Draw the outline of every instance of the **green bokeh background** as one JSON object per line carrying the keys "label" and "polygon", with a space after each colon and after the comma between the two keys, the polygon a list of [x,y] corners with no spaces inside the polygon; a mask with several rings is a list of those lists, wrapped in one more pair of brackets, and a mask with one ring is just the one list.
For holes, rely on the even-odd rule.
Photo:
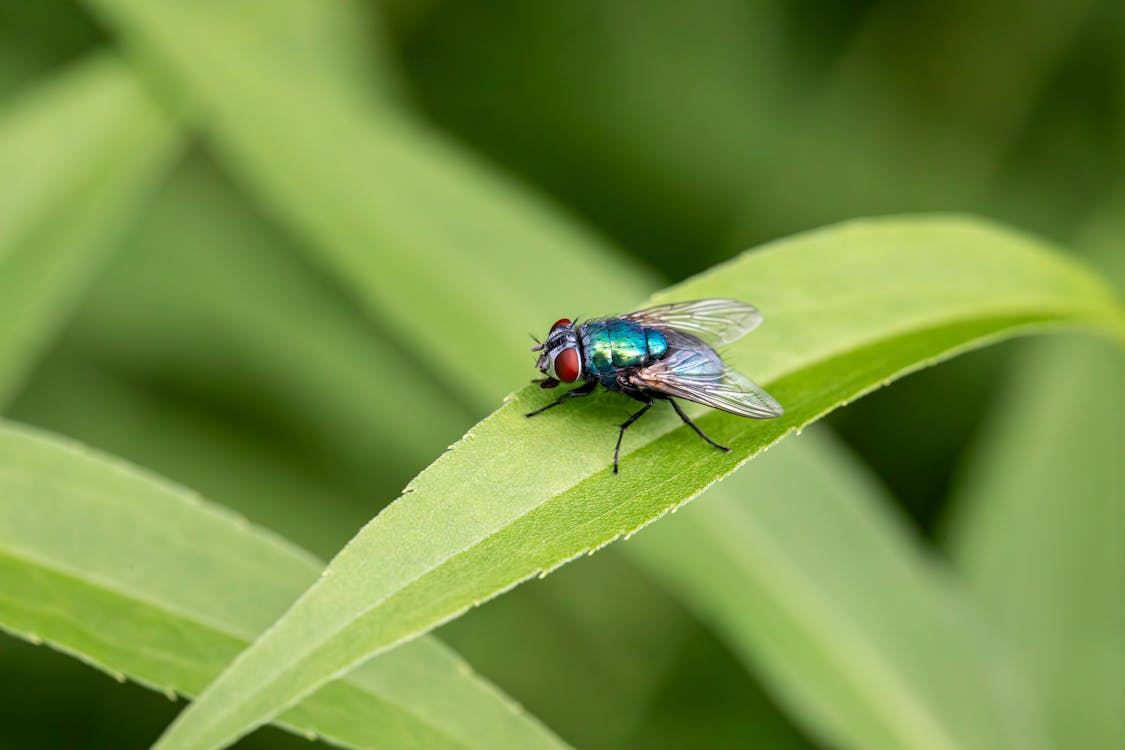
{"label": "green bokeh background", "polygon": [[[1125,213],[1125,5],[1118,0],[945,2],[713,1],[702,3],[566,0],[512,3],[395,0],[366,6],[360,33],[385,45],[394,75],[393,91],[437,129],[609,239],[637,263],[670,283],[761,242],[851,216],[955,209],[990,217],[1081,249],[1096,222]],[[411,377],[440,383],[391,331],[372,324],[337,283],[307,261],[294,237],[234,181],[201,141],[196,141],[118,244],[111,260],[5,415],[86,441],[184,483],[327,558],[424,467],[391,431],[371,431],[349,452],[332,439],[347,411],[304,406],[300,389],[317,346],[335,347],[342,380],[324,379],[326,390],[392,353]],[[723,646],[676,602],[612,553],[584,559],[461,618],[438,633],[479,669],[578,747],[817,747]],[[923,534],[932,536],[948,513],[947,492],[1017,360],[1013,343],[980,352],[911,377],[836,414],[830,423],[884,481]],[[0,649],[0,745],[13,748],[138,747],[151,740],[179,707],[134,685],[120,685],[71,659],[3,637]],[[60,0],[1,0],[0,5],[0,106],[93,51],[116,44],[108,30],[80,5]],[[483,414],[452,395],[439,411],[420,412],[410,445],[434,457]],[[302,747],[309,743],[267,728],[239,747]],[[332,342],[301,340],[302,322],[314,319],[340,333]],[[1099,264],[1122,266],[1103,231]],[[551,322],[512,320],[515,338]],[[532,373],[514,371],[504,389],[517,387]]]}

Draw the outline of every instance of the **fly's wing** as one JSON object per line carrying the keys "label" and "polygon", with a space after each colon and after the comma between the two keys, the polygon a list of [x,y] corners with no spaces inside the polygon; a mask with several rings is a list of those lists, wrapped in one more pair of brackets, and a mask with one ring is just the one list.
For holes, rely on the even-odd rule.
{"label": "fly's wing", "polygon": [[783,408],[773,397],[746,377],[726,366],[713,351],[684,349],[675,351],[669,356],[633,373],[630,378],[635,386],[681,398],[734,414],[759,419],[775,418],[783,414]]}
{"label": "fly's wing", "polygon": [[656,306],[621,316],[647,327],[673,329],[696,336],[715,348],[731,343],[757,327],[762,321],[762,314],[754,307],[738,301],[729,299],[704,299]]}

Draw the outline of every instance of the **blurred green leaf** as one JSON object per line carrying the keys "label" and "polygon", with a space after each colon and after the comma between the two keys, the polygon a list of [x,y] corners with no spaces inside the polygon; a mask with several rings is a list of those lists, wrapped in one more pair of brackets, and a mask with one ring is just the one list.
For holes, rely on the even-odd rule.
{"label": "blurred green leaf", "polygon": [[[1125,672],[1125,544],[1121,543],[1125,520],[1125,468],[1120,457],[1125,441],[1125,354],[1102,341],[1044,340],[1024,351],[986,432],[967,456],[946,539],[955,562],[979,594],[981,603],[1028,667],[1031,687],[1039,696],[1054,747],[1112,748],[1125,746],[1125,722],[1121,710]],[[1118,282],[1125,282],[1125,268],[1120,251],[1125,225],[1121,208],[1125,193],[1117,192],[1087,226],[1081,242]]]}
{"label": "blurred green leaf", "polygon": [[[853,216],[930,209],[980,210],[998,172],[1012,168],[1012,147],[1044,112],[1043,96],[1092,23],[1092,1],[1027,5],[1016,0],[956,1],[933,5],[891,2],[838,3],[714,0],[705,9],[679,2],[607,3],[588,0],[543,0],[514,8],[478,0],[435,3],[437,10],[399,39],[407,75],[432,119],[505,166],[553,192],[649,262],[661,262],[669,274],[700,269],[749,241],[775,237]],[[1054,217],[1071,186],[1056,177],[1040,210]],[[1039,149],[1056,153],[1067,146],[1057,136]],[[1111,99],[1106,92],[1090,93],[1086,100]],[[1101,122],[1114,119],[1101,108]]]}
{"label": "blurred green leaf", "polygon": [[643,532],[626,547],[631,557],[668,586],[726,639],[749,666],[760,671],[797,714],[806,717],[828,745],[855,748],[1043,748],[1043,730],[1020,689],[1019,673],[998,640],[991,642],[972,601],[922,551],[910,532],[879,505],[891,505],[879,486],[829,434],[813,430],[758,457],[753,468],[726,479],[724,496],[699,503]]}
{"label": "blurred green leaf", "polygon": [[981,603],[1028,668],[1049,725],[1053,747],[1111,748],[1125,746],[1125,724],[1121,712],[1121,691],[1125,681],[1125,649],[1120,635],[1125,631],[1125,558],[1121,535],[1125,525],[1121,489],[1125,482],[1120,450],[1125,441],[1125,358],[1120,351],[1100,341],[1046,341],[1022,358],[999,413],[969,459],[965,480],[955,499],[958,511],[948,539],[954,559],[980,595]]}
{"label": "blurred green leaf", "polygon": [[280,57],[272,63],[287,68],[295,67],[314,72],[321,85],[338,88],[347,95],[358,93],[375,101],[391,102],[400,97],[400,85],[386,56],[385,45],[379,43],[380,29],[379,17],[368,4],[357,0],[236,0],[215,5],[206,11],[222,26],[246,29],[248,24],[254,28],[250,38],[256,50],[269,50]]}
{"label": "blurred green leaf", "polygon": [[626,740],[635,728],[648,722],[653,695],[672,678],[677,656],[685,641],[698,633],[699,627],[640,572],[624,563],[618,554],[586,557],[533,586],[521,587],[441,627],[438,636],[575,747],[587,749],[635,747]]}
{"label": "blurred green leaf", "polygon": [[[141,446],[142,462],[150,466],[175,465],[176,475],[192,486],[221,484],[224,491],[215,494],[306,544],[331,553],[373,512],[369,496],[391,497],[433,454],[463,432],[473,416],[368,326],[327,283],[294,257],[293,242],[246,208],[246,201],[225,184],[189,168],[169,189],[161,192],[122,250],[132,258],[112,268],[68,343],[62,379],[48,380],[35,396],[34,417],[82,431],[111,449]],[[396,87],[368,37],[376,19],[349,0],[253,0],[223,5],[223,11],[254,13],[254,34],[273,43],[286,63],[316,72],[319,80],[342,91],[385,94]],[[261,468],[271,460],[286,490],[279,495],[260,494],[235,466],[245,459]],[[68,388],[91,376],[111,406]],[[275,459],[261,444],[265,432],[297,455]],[[338,502],[310,502],[327,494],[348,495],[360,501],[347,510]],[[325,436],[342,432],[351,439],[335,441],[331,456],[318,444]],[[166,440],[127,438],[159,424]],[[120,65],[118,87],[136,87],[135,74]],[[373,493],[373,478],[388,486]],[[331,483],[347,490],[325,493]],[[193,440],[204,452],[186,450]],[[381,420],[397,425],[392,435]],[[128,410],[131,420],[113,409]],[[383,379],[370,381],[372,370]]]}
{"label": "blurred green leaf", "polygon": [[[706,748],[761,748],[769,750],[816,750],[819,746],[782,717],[777,701],[751,675],[712,632],[705,631],[683,640],[674,653],[672,663],[651,698],[648,712],[634,726],[627,740],[616,747],[656,750],[680,750],[691,747]],[[562,570],[564,574],[576,565],[571,564]],[[524,587],[531,591],[539,587]]]}
{"label": "blurred green leaf", "polygon": [[203,492],[303,546],[330,556],[413,476],[475,421],[475,416],[371,327],[360,313],[301,256],[301,248],[253,210],[253,206],[202,159],[192,159],[169,176],[69,328],[57,355],[38,375],[36,386],[13,406],[13,416],[89,442]]}
{"label": "blurred green leaf", "polygon": [[40,0],[34,3],[17,2],[0,2],[0,99],[6,99],[11,95],[19,96],[22,89],[48,73],[54,68],[104,45],[104,35],[87,13],[83,12],[70,0]]}
{"label": "blurred green leaf", "polygon": [[399,42],[400,55],[421,106],[436,122],[507,168],[548,189],[617,238],[621,246],[676,278],[703,269],[745,245],[745,236],[732,247],[726,234],[749,185],[761,181],[780,141],[807,103],[808,70],[835,45],[816,35],[856,11],[822,4],[798,25],[786,17],[794,4],[772,0],[710,0],[704,13],[697,5],[669,0],[629,3],[590,0],[542,0],[510,6],[479,0],[445,2]]}
{"label": "blurred green leaf", "polygon": [[977,210],[1065,52],[1090,14],[1094,0],[1029,6],[1019,0],[957,1],[937,7],[888,2],[876,5],[836,67],[789,130],[772,163],[759,173],[764,180],[745,196],[742,221],[750,218],[771,235],[858,215],[923,210]]}
{"label": "blurred green leaf", "polygon": [[27,371],[78,302],[112,248],[112,241],[144,202],[153,183],[162,176],[179,142],[175,130],[117,59],[107,56],[73,67],[42,84],[0,113],[0,172],[7,176],[0,184],[0,405],[6,402],[21,385]]}
{"label": "blurred green leaf", "polygon": [[[598,309],[618,294],[617,281],[637,272],[610,253],[597,253],[599,243],[578,227],[529,197],[527,190],[499,177],[422,127],[335,84],[314,67],[288,64],[279,72],[280,45],[259,33],[259,10],[247,4],[150,3],[143,0],[89,0],[120,32],[154,59],[168,86],[185,92],[198,109],[201,125],[219,151],[278,217],[304,237],[317,259],[364,290],[359,298],[383,328],[417,351],[433,370],[458,372],[460,389],[477,399],[495,399],[511,387],[513,374],[507,363],[527,348],[509,333],[513,322],[529,321],[546,304],[561,309]],[[535,284],[541,276],[562,271],[551,263],[556,257],[598,269],[583,285]],[[439,271],[460,281],[434,295],[431,274]],[[511,287],[535,288],[537,297],[509,294]],[[501,356],[480,357],[481,340]],[[433,345],[432,331],[449,332],[439,347]]]}
{"label": "blurred green leaf", "polygon": [[[122,679],[127,677],[170,694],[197,692],[281,612],[304,587],[315,581],[322,565],[306,554],[190,493],[80,447],[10,425],[0,427],[0,568],[5,585],[0,595],[0,625],[34,642],[45,641]],[[294,731],[361,748],[414,747],[558,747],[562,744],[471,672],[465,664],[433,639],[426,639],[359,668],[284,714],[279,721]]]}
{"label": "blurred green leaf", "polygon": [[[404,496],[376,518],[339,554],[320,581],[182,715],[157,745],[165,749],[221,747],[365,657],[408,639],[525,579],[633,531],[689,499],[792,430],[908,371],[998,338],[1060,325],[1096,326],[1125,338],[1123,309],[1094,275],[1027,238],[971,221],[953,218],[905,218],[853,223],[801,236],[744,256],[660,294],[655,301],[716,296],[757,299],[767,314],[768,325],[733,347],[728,359],[771,386],[788,411],[782,419],[753,424],[715,411],[700,418],[701,428],[733,449],[730,455],[710,450],[668,413],[646,420],[626,442],[621,477],[609,473],[615,417],[606,413],[607,398],[592,398],[562,414],[530,421],[522,416],[549,398],[533,385],[516,394],[413,482]],[[564,418],[568,435],[566,460],[559,461],[557,434]]]}

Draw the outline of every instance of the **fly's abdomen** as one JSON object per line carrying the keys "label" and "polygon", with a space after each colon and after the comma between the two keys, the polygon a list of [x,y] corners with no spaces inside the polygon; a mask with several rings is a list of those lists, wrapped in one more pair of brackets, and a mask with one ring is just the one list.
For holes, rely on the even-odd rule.
{"label": "fly's abdomen", "polygon": [[667,340],[663,333],[631,321],[613,319],[602,321],[593,321],[583,326],[582,340],[585,357],[586,372],[605,380],[614,377],[618,371],[627,368],[641,367],[665,354],[668,347]]}
{"label": "fly's abdomen", "polygon": [[645,328],[646,342],[649,355],[651,359],[658,359],[664,356],[668,349],[668,342],[666,336],[661,331],[651,328]]}

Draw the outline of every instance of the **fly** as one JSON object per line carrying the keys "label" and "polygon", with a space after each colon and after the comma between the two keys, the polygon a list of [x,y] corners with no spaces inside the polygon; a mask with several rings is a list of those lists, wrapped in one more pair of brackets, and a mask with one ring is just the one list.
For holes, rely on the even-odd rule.
{"label": "fly", "polygon": [[572,398],[589,395],[600,384],[645,404],[620,425],[614,456],[614,474],[618,473],[619,453],[624,432],[653,406],[656,400],[667,400],[684,423],[691,427],[705,442],[726,453],[730,450],[711,439],[686,415],[674,398],[681,398],[744,417],[767,419],[782,415],[783,407],[763,389],[725,364],[714,348],[728,344],[756,328],[763,321],[760,311],[749,305],[730,299],[707,299],[656,306],[625,315],[577,323],[565,318],[555,321],[545,341],[531,349],[541,353],[535,366],[546,376],[538,381],[541,388],[554,388],[563,383],[582,383],[549,404],[525,416],[533,417]]}

